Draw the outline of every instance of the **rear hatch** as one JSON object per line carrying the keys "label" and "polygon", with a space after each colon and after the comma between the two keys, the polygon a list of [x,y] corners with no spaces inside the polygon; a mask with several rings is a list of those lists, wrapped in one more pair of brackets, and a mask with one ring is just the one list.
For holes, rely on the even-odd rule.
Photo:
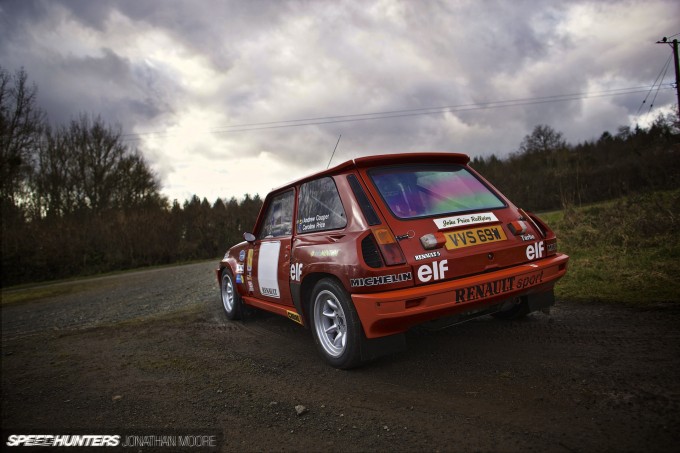
{"label": "rear hatch", "polygon": [[534,222],[472,169],[459,159],[444,159],[440,162],[404,163],[360,169],[361,174],[374,201],[398,242],[408,263],[412,266],[416,285],[437,282],[514,266],[546,257],[547,253],[543,233]]}

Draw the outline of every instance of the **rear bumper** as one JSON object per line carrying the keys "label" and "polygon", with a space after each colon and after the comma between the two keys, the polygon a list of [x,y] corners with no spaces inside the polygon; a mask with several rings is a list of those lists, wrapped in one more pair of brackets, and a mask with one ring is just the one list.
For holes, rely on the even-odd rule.
{"label": "rear bumper", "polygon": [[558,254],[553,257],[514,267],[434,284],[378,293],[362,294],[352,294],[352,299],[361,321],[367,338],[375,338],[403,332],[415,325],[442,317],[484,310],[507,299],[525,295],[542,293],[551,290],[556,282],[565,274],[569,257],[562,254]]}

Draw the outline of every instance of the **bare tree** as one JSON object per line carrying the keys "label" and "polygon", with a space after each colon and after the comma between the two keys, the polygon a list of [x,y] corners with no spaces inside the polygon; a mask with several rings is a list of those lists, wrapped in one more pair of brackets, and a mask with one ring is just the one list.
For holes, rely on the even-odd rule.
{"label": "bare tree", "polygon": [[161,206],[165,203],[159,194],[160,187],[157,179],[139,152],[124,145],[120,139],[120,130],[109,127],[98,117],[93,119],[86,115],[81,115],[79,119],[72,121],[68,127],[62,127],[54,131],[47,129],[44,140],[39,148],[35,181],[36,194],[43,213],[61,215],[69,214],[79,210],[84,211],[101,212],[107,209],[124,209],[143,206]]}
{"label": "bare tree", "polygon": [[78,203],[80,208],[89,208],[96,212],[110,207],[113,193],[122,176],[116,171],[118,163],[125,157],[126,149],[120,140],[120,130],[115,131],[104,124],[100,117],[91,120],[87,115],[81,115],[79,119],[71,122],[69,133],[70,146],[75,155],[74,162],[75,166],[74,171],[78,190]]}
{"label": "bare tree", "polygon": [[530,135],[525,136],[519,147],[520,152],[529,154],[544,153],[550,153],[567,147],[567,144],[561,132],[556,131],[548,125],[537,125],[535,127]]}
{"label": "bare tree", "polygon": [[17,197],[24,191],[26,182],[31,170],[31,156],[40,137],[44,124],[44,114],[36,104],[37,88],[35,84],[29,86],[27,73],[22,68],[12,75],[0,66],[0,195],[2,199],[3,205],[8,202],[12,205],[16,205]]}

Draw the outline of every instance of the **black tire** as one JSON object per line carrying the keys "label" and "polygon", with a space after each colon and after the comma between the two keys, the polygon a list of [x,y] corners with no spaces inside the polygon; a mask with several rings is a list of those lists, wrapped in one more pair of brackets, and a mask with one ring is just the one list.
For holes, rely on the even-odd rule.
{"label": "black tire", "polygon": [[361,364],[361,343],[363,339],[363,333],[360,321],[349,295],[338,281],[327,278],[319,281],[313,289],[310,303],[311,325],[315,342],[320,353],[329,364],[336,368],[347,369],[355,367]]}
{"label": "black tire", "polygon": [[225,268],[222,272],[221,283],[220,287],[222,306],[228,319],[233,320],[238,320],[242,318],[243,310],[243,303],[241,297],[236,289],[233,276],[229,269]]}
{"label": "black tire", "polygon": [[492,314],[492,316],[498,319],[505,320],[516,320],[521,319],[526,317],[530,312],[529,306],[526,298],[522,298],[521,302],[506,310],[497,312]]}

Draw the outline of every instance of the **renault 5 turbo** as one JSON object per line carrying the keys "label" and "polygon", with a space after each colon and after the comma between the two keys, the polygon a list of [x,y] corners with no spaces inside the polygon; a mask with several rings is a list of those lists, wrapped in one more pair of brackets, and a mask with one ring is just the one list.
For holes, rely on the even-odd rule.
{"label": "renault 5 turbo", "polygon": [[252,231],[244,233],[244,241],[228,249],[216,270],[224,312],[229,320],[241,319],[246,305],[279,314],[311,330],[320,355],[334,367],[346,369],[403,347],[405,331],[416,325],[443,327],[484,315],[511,320],[554,305],[554,285],[567,271],[568,256],[557,252],[557,239],[553,231],[537,216],[518,208],[470,166],[468,155],[445,153],[407,153],[357,158],[282,186],[267,195]]}

